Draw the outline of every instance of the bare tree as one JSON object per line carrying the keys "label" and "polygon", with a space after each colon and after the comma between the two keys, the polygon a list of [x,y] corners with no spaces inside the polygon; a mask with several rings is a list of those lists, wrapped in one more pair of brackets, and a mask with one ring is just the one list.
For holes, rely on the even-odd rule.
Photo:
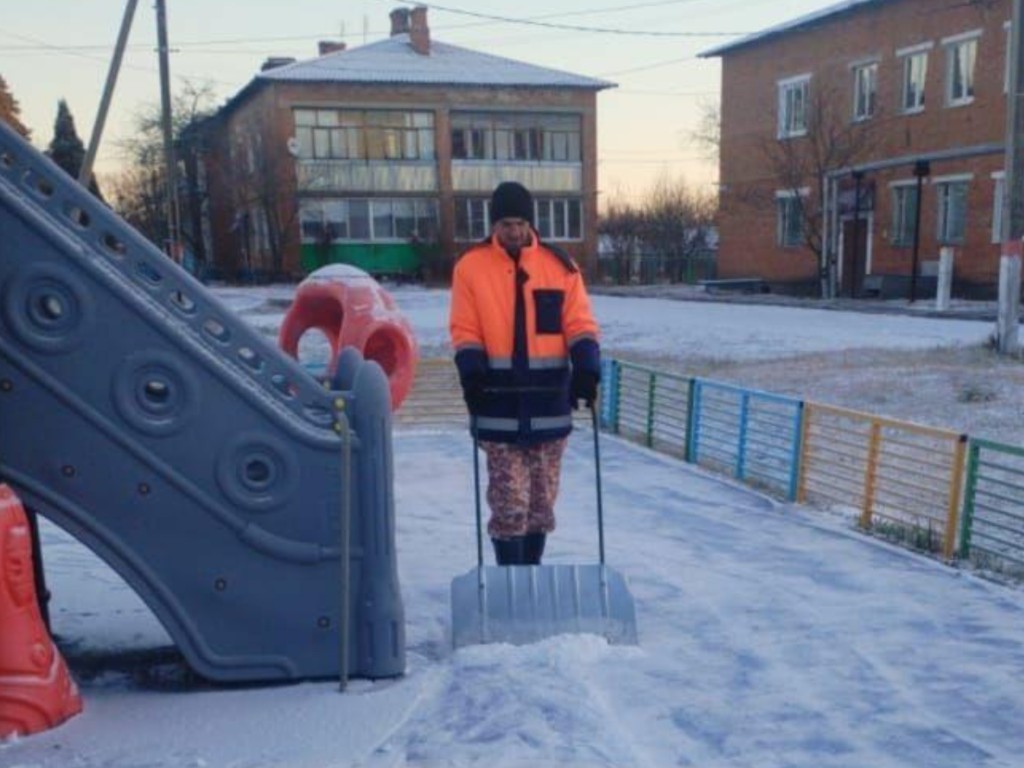
{"label": "bare tree", "polygon": [[254,117],[241,123],[234,133],[231,149],[231,159],[227,170],[229,187],[233,193],[233,203],[241,239],[242,253],[247,268],[254,273],[263,272],[274,278],[284,276],[284,254],[294,243],[298,236],[298,207],[295,194],[281,193],[293,187],[294,162],[289,154],[280,150],[285,145],[285,138],[264,134],[262,122]]}
{"label": "bare tree", "polygon": [[[808,99],[806,113],[806,131],[800,136],[764,140],[760,147],[771,168],[776,187],[789,191],[800,220],[803,244],[815,255],[824,277],[827,270],[822,226],[825,201],[827,174],[831,171],[852,166],[876,141],[874,126],[879,123],[877,112],[871,121],[851,122],[847,96],[836,88],[812,89]],[[747,202],[760,206],[775,205],[774,194],[769,201],[766,193],[747,197]]]}
{"label": "bare tree", "polygon": [[[118,143],[126,161],[125,169],[112,181],[115,210],[159,247],[167,230],[166,194],[162,124],[160,104],[149,104],[134,116],[134,134]],[[208,259],[202,235],[201,213],[205,205],[205,187],[199,184],[195,153],[200,150],[202,132],[195,129],[213,113],[214,94],[212,85],[186,82],[182,90],[174,96],[172,110],[174,140],[179,147],[178,160],[183,166],[177,175],[183,186],[178,192],[187,221],[181,232],[184,245],[195,256],[197,269],[202,267]]]}
{"label": "bare tree", "polygon": [[690,133],[690,139],[692,143],[696,144],[706,160],[717,164],[720,155],[721,137],[721,111],[719,102],[702,97],[697,104],[699,115],[697,125]]}
{"label": "bare tree", "polygon": [[600,219],[598,225],[599,234],[606,238],[610,244],[615,264],[615,278],[618,283],[630,283],[634,276],[634,266],[640,256],[643,225],[643,212],[622,200],[614,200],[608,203],[606,212]]}
{"label": "bare tree", "polygon": [[642,236],[644,244],[665,259],[669,282],[684,282],[692,277],[697,257],[708,250],[710,232],[714,225],[717,202],[714,195],[697,191],[689,187],[683,178],[673,179],[667,176],[661,176],[645,199]]}

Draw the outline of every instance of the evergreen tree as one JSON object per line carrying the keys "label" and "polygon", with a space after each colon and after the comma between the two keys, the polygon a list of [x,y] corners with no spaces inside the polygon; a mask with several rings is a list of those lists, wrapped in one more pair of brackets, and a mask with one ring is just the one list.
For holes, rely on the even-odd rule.
{"label": "evergreen tree", "polygon": [[[85,157],[86,151],[83,143],[77,132],[72,114],[65,100],[61,99],[58,105],[58,111],[54,126],[54,136],[50,143],[46,153],[54,162],[73,178],[77,179]],[[102,199],[94,178],[90,182],[89,188],[92,193]]]}
{"label": "evergreen tree", "polygon": [[7,83],[1,75],[0,78],[0,120],[11,126],[14,130],[27,139],[30,135],[30,130],[20,121],[20,107],[17,101],[10,92]]}

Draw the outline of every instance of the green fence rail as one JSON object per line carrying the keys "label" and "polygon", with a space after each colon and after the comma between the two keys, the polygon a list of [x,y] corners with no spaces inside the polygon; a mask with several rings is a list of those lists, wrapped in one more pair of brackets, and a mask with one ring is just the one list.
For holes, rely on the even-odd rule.
{"label": "green fence rail", "polygon": [[[945,559],[968,558],[982,566],[1024,577],[1024,449],[966,436],[953,432],[667,372],[613,359],[604,368],[602,419],[606,429],[643,445],[726,474],[790,500],[815,500],[859,511],[861,526],[875,530],[926,532],[936,543],[921,547],[941,553]],[[919,548],[916,537],[902,539]]]}
{"label": "green fence rail", "polygon": [[610,407],[606,413],[606,424],[613,432],[665,453],[687,459],[691,378],[664,373],[643,366],[615,360],[611,364],[610,387],[605,388],[610,394]]}
{"label": "green fence rail", "polygon": [[960,557],[1000,571],[1008,571],[1018,576],[1024,576],[1024,448],[1006,445],[982,439],[971,438],[968,445],[967,472],[959,551]]}

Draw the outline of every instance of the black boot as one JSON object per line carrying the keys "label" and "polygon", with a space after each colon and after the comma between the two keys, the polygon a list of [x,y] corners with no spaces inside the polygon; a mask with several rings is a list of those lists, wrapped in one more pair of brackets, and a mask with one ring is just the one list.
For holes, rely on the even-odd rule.
{"label": "black boot", "polygon": [[546,540],[546,534],[539,532],[525,534],[524,540],[524,563],[528,565],[539,565],[544,551]]}
{"label": "black boot", "polygon": [[498,565],[521,565],[525,563],[525,536],[516,536],[505,539],[492,538],[495,553],[495,557]]}

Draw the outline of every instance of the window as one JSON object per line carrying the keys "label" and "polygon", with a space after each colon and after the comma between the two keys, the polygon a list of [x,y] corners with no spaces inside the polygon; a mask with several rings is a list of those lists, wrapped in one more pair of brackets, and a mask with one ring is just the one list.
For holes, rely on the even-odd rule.
{"label": "window", "polygon": [[502,113],[462,113],[452,113],[452,159],[464,160],[555,162],[581,162],[581,119],[579,115]]}
{"label": "window", "polygon": [[358,160],[434,160],[434,114],[429,112],[408,112],[393,110],[296,109],[293,114],[299,159]]}
{"label": "window", "polygon": [[966,229],[966,204],[968,181],[964,180],[949,180],[940,182],[936,185],[938,197],[938,229],[937,236],[940,243],[947,244],[956,244],[963,243]]}
{"label": "window", "polygon": [[[541,238],[548,241],[567,240],[578,240],[582,238],[582,202],[577,199],[549,198],[535,198],[534,207],[534,227]],[[455,202],[455,236],[457,240],[470,241],[482,240],[488,237],[491,231],[489,220],[489,198],[457,198]]]}
{"label": "window", "polygon": [[370,199],[348,198],[350,199],[304,200],[300,205],[300,225],[303,243],[321,243],[325,241],[407,241],[415,236],[422,240],[433,240],[438,234],[438,210],[436,200],[421,198]]}
{"label": "window", "polygon": [[800,190],[799,194],[792,191],[781,191],[776,193],[777,223],[777,245],[784,247],[793,247],[802,245],[804,241],[803,204],[803,197],[807,194],[807,190]]}
{"label": "window", "polygon": [[894,246],[907,246],[912,244],[917,220],[918,192],[915,182],[891,186],[892,211],[891,241]]}
{"label": "window", "polygon": [[868,119],[874,115],[876,107],[878,76],[878,62],[874,62],[853,67],[854,81],[854,95],[853,116],[856,121]]}
{"label": "window", "polygon": [[809,91],[810,75],[806,75],[778,82],[778,138],[784,138],[802,136],[807,133],[807,103]]}
{"label": "window", "polygon": [[480,198],[457,198],[455,202],[455,236],[457,240],[482,240],[490,234],[489,219],[489,200]]}
{"label": "window", "polygon": [[973,36],[966,39],[958,38],[947,41],[946,102],[948,106],[957,106],[972,103],[974,95],[975,68],[977,53],[977,35],[972,32]]}
{"label": "window", "polygon": [[577,240],[582,237],[581,228],[581,204],[579,200],[556,199],[536,199],[535,204],[536,211],[535,226],[540,237],[546,240]]}
{"label": "window", "polygon": [[927,73],[928,55],[927,51],[920,51],[903,56],[901,98],[900,105],[902,112],[915,112],[923,110],[925,105],[925,85]]}
{"label": "window", "polygon": [[1002,225],[1004,212],[1005,196],[1005,174],[1002,170],[992,174],[994,187],[993,194],[993,207],[991,241],[994,243],[998,243],[1002,242]]}

